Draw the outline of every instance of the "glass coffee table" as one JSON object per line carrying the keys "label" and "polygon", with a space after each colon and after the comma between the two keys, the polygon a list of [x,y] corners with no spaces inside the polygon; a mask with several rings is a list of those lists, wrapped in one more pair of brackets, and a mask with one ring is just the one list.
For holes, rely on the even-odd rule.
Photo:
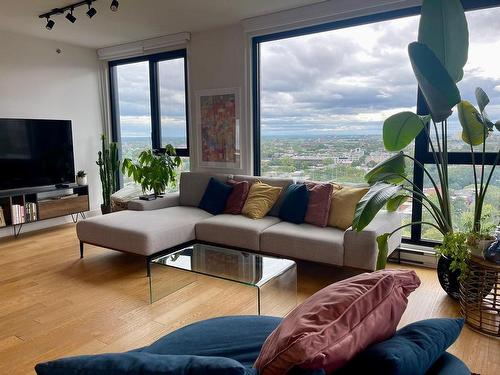
{"label": "glass coffee table", "polygon": [[196,243],[172,253],[155,258],[150,261],[150,275],[149,279],[150,289],[150,299],[152,303],[193,283],[204,277],[220,279],[240,284],[256,291],[257,303],[257,315],[284,315],[296,306],[297,292],[297,280],[296,265],[294,261],[211,245]]}

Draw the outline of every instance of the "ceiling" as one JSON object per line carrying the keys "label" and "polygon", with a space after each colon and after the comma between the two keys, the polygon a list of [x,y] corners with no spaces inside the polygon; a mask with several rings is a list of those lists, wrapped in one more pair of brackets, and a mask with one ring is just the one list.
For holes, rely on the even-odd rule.
{"label": "ceiling", "polygon": [[72,24],[61,15],[53,17],[56,24],[51,32],[45,29],[45,21],[38,18],[39,14],[44,13],[54,8],[71,4],[77,0],[2,0],[0,15],[0,30],[14,32],[73,44],[93,48],[98,48],[186,31],[193,32],[211,29],[237,23],[244,19],[319,2],[323,0],[120,0],[119,12],[111,12],[109,8],[111,0],[97,0],[93,5],[99,12],[90,20],[86,15],[87,7],[81,7],[74,11],[78,21]]}

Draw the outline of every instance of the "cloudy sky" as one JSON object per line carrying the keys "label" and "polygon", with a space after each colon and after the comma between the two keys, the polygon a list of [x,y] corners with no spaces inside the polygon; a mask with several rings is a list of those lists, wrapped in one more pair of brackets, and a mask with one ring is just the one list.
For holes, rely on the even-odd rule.
{"label": "cloudy sky", "polygon": [[[376,134],[381,133],[383,120],[393,113],[404,110],[415,110],[416,98],[416,81],[412,72],[407,53],[407,45],[417,39],[418,16],[263,43],[261,47],[262,131],[263,136],[275,135]],[[467,13],[470,32],[470,51],[464,79],[459,85],[463,98],[474,102],[474,88],[480,85],[490,97],[489,115],[494,120],[500,119],[500,24],[500,8]],[[118,67],[119,96],[123,136],[150,136],[148,67],[147,62]],[[161,103],[163,134],[178,137],[184,135],[185,129],[184,75],[182,60],[174,60],[162,63],[160,71]],[[455,114],[450,120],[458,132]]]}

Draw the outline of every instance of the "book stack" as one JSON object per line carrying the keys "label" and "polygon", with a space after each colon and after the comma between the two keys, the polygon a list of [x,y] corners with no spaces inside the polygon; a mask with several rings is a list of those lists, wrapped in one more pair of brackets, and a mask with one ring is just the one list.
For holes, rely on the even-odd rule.
{"label": "book stack", "polygon": [[24,206],[16,204],[11,205],[11,214],[12,224],[15,225],[21,224],[25,222],[25,210]]}
{"label": "book stack", "polygon": [[4,208],[0,207],[0,227],[5,227],[6,225],[5,217],[4,216],[3,209]]}
{"label": "book stack", "polygon": [[36,203],[31,202],[27,202],[25,205],[25,216],[26,222],[32,222],[37,220],[37,207]]}

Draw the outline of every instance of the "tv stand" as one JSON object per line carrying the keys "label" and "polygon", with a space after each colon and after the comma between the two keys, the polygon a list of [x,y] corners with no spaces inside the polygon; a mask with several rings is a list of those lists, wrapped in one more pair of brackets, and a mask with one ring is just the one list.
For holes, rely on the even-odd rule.
{"label": "tv stand", "polygon": [[56,184],[55,187],[57,189],[67,189],[71,186],[68,184]]}
{"label": "tv stand", "polygon": [[67,184],[64,188],[65,190],[64,194],[56,193],[64,187],[53,186],[0,191],[0,207],[2,208],[4,225],[2,225],[0,219],[0,229],[3,227],[12,227],[14,236],[18,238],[24,225],[49,219],[71,215],[73,222],[77,221],[79,216],[85,219],[85,212],[90,210],[89,201],[89,190],[87,185],[81,186],[74,184]]}

